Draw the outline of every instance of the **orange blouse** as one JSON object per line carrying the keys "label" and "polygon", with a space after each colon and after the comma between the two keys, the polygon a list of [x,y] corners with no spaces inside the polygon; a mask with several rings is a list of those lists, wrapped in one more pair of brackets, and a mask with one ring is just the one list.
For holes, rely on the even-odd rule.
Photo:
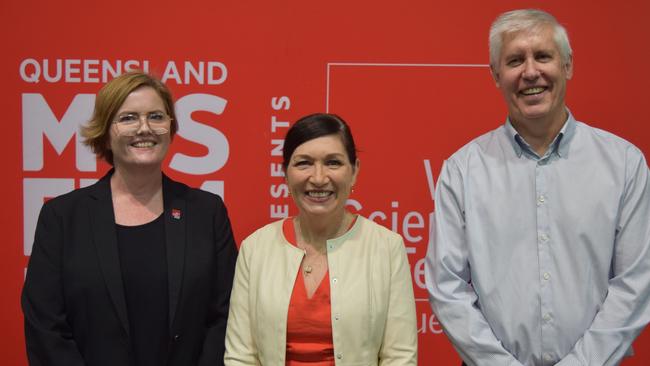
{"label": "orange blouse", "polygon": [[[329,276],[327,272],[310,300],[307,295],[302,271],[298,271],[288,310],[287,331],[286,366],[334,366],[331,313]],[[289,218],[283,222],[283,232],[286,239],[293,245],[297,245],[295,235],[293,220]]]}

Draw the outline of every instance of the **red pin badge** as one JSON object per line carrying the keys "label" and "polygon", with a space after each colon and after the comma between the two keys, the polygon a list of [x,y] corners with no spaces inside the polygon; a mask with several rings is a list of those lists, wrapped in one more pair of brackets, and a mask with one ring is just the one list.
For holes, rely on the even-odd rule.
{"label": "red pin badge", "polygon": [[172,209],[171,214],[174,219],[179,220],[181,219],[181,210],[177,209]]}

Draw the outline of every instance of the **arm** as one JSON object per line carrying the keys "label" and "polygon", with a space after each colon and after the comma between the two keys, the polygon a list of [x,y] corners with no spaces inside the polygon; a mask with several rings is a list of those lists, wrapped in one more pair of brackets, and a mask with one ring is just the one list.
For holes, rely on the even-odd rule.
{"label": "arm", "polygon": [[243,241],[240,248],[240,253],[237,259],[232,295],[230,301],[230,310],[226,335],[225,365],[233,366],[242,365],[260,365],[257,355],[257,347],[252,335],[252,326],[250,317],[249,298],[249,262],[250,256],[247,249],[248,239]]}
{"label": "arm", "polygon": [[66,307],[63,295],[62,263],[63,243],[63,236],[60,219],[55,213],[51,205],[45,204],[41,210],[36,228],[33,248],[29,263],[21,300],[24,317],[26,347],[29,364],[33,366],[45,365],[50,366],[83,366],[84,362],[73,337],[72,330],[67,321]]}
{"label": "arm", "polygon": [[435,194],[435,230],[431,233],[434,237],[428,249],[425,261],[425,280],[432,308],[442,325],[445,332],[455,348],[468,365],[522,365],[519,361],[505,349],[494,334],[477,304],[478,298],[471,284],[470,266],[468,260],[468,245],[466,241],[465,230],[463,181],[459,169],[453,161],[447,160],[443,166]]}
{"label": "arm", "polygon": [[216,254],[216,277],[213,282],[212,293],[209,314],[209,324],[204,341],[202,352],[199,360],[198,365],[202,366],[213,365],[223,365],[225,346],[225,335],[229,309],[229,304],[237,252],[229,218],[226,210],[221,201],[215,217],[214,243],[217,249]]}
{"label": "arm", "polygon": [[609,281],[608,293],[600,309],[597,313],[590,327],[565,358],[556,365],[618,365],[634,340],[650,320],[650,264],[648,260],[650,256],[650,178],[647,165],[641,153],[631,148],[627,153],[633,155],[626,158],[626,185],[619,212],[615,241],[612,277]]}
{"label": "arm", "polygon": [[408,365],[417,366],[417,332],[415,302],[409,265],[402,238],[399,236],[399,240],[391,245],[390,250],[391,266],[389,302],[386,324],[381,347],[379,353],[379,366],[385,366]]}

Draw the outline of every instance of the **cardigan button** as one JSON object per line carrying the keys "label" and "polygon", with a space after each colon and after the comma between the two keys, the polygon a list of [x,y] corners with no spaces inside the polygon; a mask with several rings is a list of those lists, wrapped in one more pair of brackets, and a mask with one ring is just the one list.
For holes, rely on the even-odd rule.
{"label": "cardigan button", "polygon": [[173,340],[176,341],[176,342],[180,340],[180,334],[176,334],[173,336]]}

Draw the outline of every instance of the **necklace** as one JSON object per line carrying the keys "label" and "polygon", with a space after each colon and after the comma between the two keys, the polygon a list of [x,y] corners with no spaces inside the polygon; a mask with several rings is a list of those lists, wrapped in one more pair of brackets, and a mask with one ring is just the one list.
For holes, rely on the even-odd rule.
{"label": "necklace", "polygon": [[326,254],[319,253],[317,252],[314,254],[310,256],[310,263],[306,263],[307,257],[307,250],[304,248],[302,248],[305,254],[305,257],[303,261],[302,268],[304,275],[309,275],[313,272],[316,267],[320,267],[321,266],[320,262],[325,255],[326,258]]}
{"label": "necklace", "polygon": [[[312,254],[308,256],[308,252],[307,248],[303,245],[298,245],[298,247],[304,251],[305,255],[303,262],[302,269],[305,276],[311,275],[314,271],[316,266],[320,266],[323,257],[327,258],[327,252],[321,253],[312,249],[310,251]],[[340,235],[347,229],[352,218],[344,214],[337,231],[334,235],[335,237]],[[303,237],[302,236],[301,228],[298,222],[295,226],[296,230],[297,238]],[[311,258],[311,263],[306,263],[307,257]]]}

